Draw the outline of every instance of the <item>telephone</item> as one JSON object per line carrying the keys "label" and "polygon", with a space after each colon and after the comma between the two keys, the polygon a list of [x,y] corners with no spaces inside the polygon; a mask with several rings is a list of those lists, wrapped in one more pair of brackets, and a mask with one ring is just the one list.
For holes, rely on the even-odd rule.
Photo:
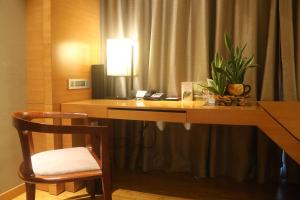
{"label": "telephone", "polygon": [[165,97],[166,96],[165,93],[156,92],[155,90],[150,90],[146,91],[137,91],[136,96],[136,98],[144,98],[146,100],[163,100]]}
{"label": "telephone", "polygon": [[165,98],[165,94],[163,93],[155,93],[150,96],[150,100],[163,100]]}

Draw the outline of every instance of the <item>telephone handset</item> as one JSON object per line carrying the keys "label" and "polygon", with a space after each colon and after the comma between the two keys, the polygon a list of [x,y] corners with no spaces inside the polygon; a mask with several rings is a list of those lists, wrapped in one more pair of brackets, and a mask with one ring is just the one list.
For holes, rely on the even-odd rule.
{"label": "telephone handset", "polygon": [[153,94],[152,94],[150,98],[152,99],[150,100],[161,100],[165,98],[165,94],[163,93],[155,93]]}
{"label": "telephone handset", "polygon": [[156,93],[156,91],[154,90],[148,90],[144,96],[144,100],[146,98],[150,98],[152,95]]}

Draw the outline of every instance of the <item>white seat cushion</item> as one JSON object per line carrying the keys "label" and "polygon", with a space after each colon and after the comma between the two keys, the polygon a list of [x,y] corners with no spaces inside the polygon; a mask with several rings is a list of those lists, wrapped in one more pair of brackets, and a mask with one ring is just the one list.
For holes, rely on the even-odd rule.
{"label": "white seat cushion", "polygon": [[80,172],[84,171],[99,170],[100,168],[98,164],[94,158],[90,153],[87,148],[83,147],[76,147],[74,148],[69,148],[54,150],[46,151],[35,154],[31,156],[32,161],[32,165],[33,171],[36,175],[55,175],[71,173]]}

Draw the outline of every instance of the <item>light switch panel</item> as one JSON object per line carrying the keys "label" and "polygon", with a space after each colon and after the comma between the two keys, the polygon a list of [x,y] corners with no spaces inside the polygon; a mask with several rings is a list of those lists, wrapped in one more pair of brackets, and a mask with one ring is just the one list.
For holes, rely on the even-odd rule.
{"label": "light switch panel", "polygon": [[68,82],[68,89],[82,89],[91,87],[89,85],[89,81],[86,79],[69,79]]}

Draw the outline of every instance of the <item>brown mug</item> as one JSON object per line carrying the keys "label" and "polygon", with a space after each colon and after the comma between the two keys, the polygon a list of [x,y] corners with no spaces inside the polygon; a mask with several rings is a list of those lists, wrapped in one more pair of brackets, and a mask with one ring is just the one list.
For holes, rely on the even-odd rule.
{"label": "brown mug", "polygon": [[243,96],[241,95],[245,96],[249,94],[251,90],[251,86],[250,85],[238,84],[228,84],[227,89],[227,93],[230,95],[239,96]]}

